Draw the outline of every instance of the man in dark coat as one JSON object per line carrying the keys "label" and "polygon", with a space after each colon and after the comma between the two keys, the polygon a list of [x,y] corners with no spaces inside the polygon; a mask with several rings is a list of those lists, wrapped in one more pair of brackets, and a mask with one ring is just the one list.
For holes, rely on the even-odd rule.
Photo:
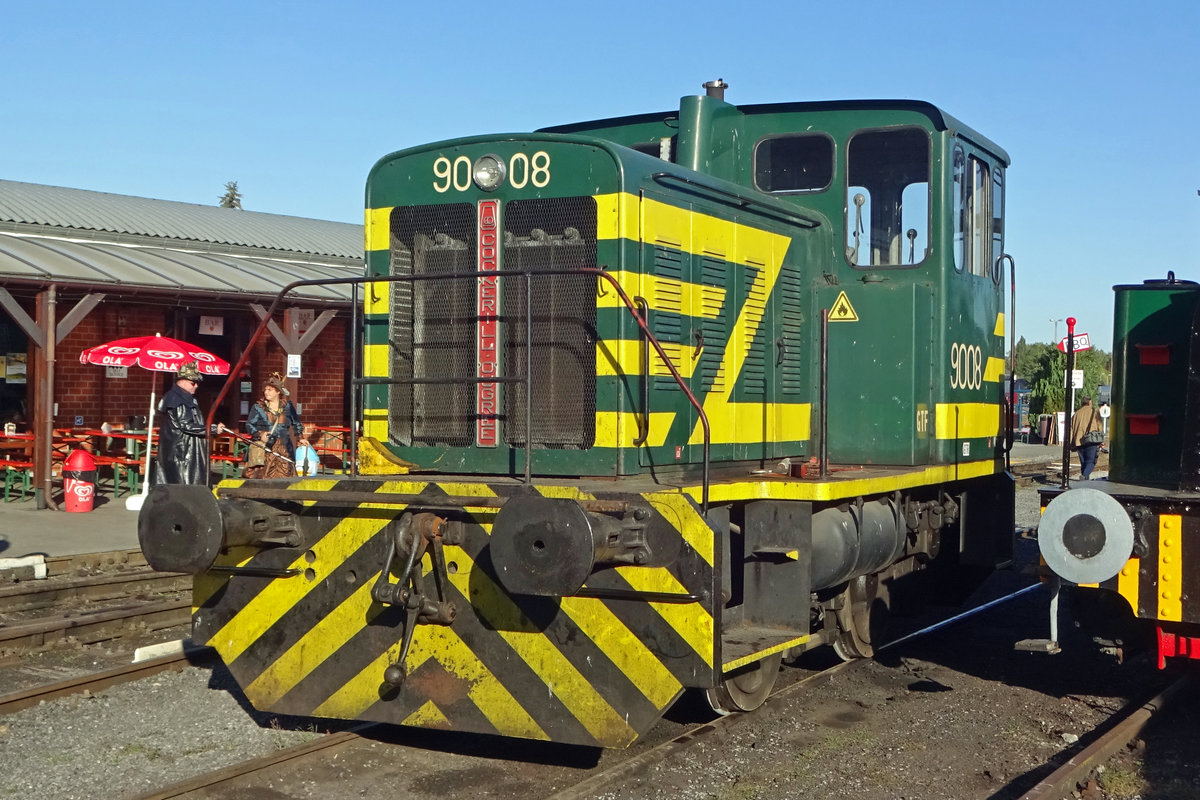
{"label": "man in dark coat", "polygon": [[195,361],[181,366],[177,374],[175,386],[164,395],[159,407],[161,414],[155,483],[207,485],[209,468],[208,449],[204,420],[194,395],[202,378]]}

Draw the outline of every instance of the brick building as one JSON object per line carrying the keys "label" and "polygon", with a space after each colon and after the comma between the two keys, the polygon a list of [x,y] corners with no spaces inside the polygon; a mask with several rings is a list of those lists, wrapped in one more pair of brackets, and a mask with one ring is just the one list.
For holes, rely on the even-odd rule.
{"label": "brick building", "polygon": [[[0,180],[0,355],[5,359],[0,378],[0,422],[14,421],[20,429],[33,430],[38,405],[53,416],[52,427],[94,427],[148,414],[151,389],[159,396],[171,385],[172,375],[133,367],[124,372],[78,362],[83,349],[111,340],[156,333],[190,342],[236,364],[280,289],[296,280],[357,277],[363,274],[362,226],[356,225]],[[351,287],[345,285],[301,287],[280,304],[272,317],[272,333],[259,340],[214,417],[232,427],[245,419],[245,410],[271,371],[286,373],[289,353],[300,356],[300,377],[288,381],[305,422],[336,426],[348,424]],[[209,379],[196,397],[206,412],[221,389],[222,380]],[[57,335],[44,334],[50,320]],[[37,397],[47,391],[54,405]]]}

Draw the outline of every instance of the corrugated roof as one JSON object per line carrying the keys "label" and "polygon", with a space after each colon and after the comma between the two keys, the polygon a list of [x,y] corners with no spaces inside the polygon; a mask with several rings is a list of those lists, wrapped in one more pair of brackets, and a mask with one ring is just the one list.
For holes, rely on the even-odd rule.
{"label": "corrugated roof", "polygon": [[15,226],[35,225],[53,227],[63,236],[93,232],[115,236],[152,237],[180,242],[194,242],[359,260],[363,258],[363,227],[358,225],[202,205],[11,181],[0,179],[0,222]]}
{"label": "corrugated roof", "polygon": [[[0,233],[0,283],[19,282],[48,283],[93,287],[118,287],[135,292],[201,292],[216,296],[265,299],[273,298],[281,288],[296,280],[360,277],[361,267],[288,260],[276,257],[220,252],[191,252],[174,248],[87,241],[72,241],[59,238]],[[348,303],[351,296],[351,286],[343,284],[329,287],[305,287],[291,295],[300,298]]]}

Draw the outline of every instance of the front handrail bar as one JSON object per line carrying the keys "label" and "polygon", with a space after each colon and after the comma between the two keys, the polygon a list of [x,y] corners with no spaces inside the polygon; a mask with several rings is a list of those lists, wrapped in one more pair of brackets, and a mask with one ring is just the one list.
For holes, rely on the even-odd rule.
{"label": "front handrail bar", "polygon": [[[532,432],[530,417],[532,404],[532,377],[528,362],[531,358],[532,338],[529,334],[532,322],[531,277],[540,276],[593,274],[611,284],[647,339],[667,367],[676,383],[696,411],[703,430],[701,511],[707,515],[710,490],[710,466],[711,432],[710,424],[702,405],[688,386],[658,340],[649,328],[648,322],[615,278],[603,267],[579,267],[569,269],[539,269],[480,271],[445,274],[370,276],[299,280],[291,283],[281,289],[263,315],[260,323],[245,346],[243,354],[229,373],[229,377],[211,405],[206,421],[208,429],[212,429],[214,414],[249,359],[254,346],[262,336],[285,297],[298,288],[312,286],[326,286],[343,284],[354,287],[370,284],[477,278],[522,277],[526,278],[526,345],[527,355],[526,374],[524,378],[526,397],[525,476],[527,484],[531,480]],[[351,475],[357,475],[357,420],[351,420]],[[522,379],[498,378],[481,382],[522,382]],[[362,385],[366,378],[352,378],[352,385]],[[650,414],[647,407],[642,413]]]}

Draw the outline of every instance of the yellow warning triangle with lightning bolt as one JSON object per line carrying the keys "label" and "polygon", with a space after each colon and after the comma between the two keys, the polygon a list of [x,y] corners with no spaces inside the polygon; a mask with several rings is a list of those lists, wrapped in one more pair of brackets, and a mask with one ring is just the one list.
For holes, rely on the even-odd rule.
{"label": "yellow warning triangle with lightning bolt", "polygon": [[832,322],[858,322],[859,318],[848,298],[844,290],[839,293],[829,313],[829,320]]}

